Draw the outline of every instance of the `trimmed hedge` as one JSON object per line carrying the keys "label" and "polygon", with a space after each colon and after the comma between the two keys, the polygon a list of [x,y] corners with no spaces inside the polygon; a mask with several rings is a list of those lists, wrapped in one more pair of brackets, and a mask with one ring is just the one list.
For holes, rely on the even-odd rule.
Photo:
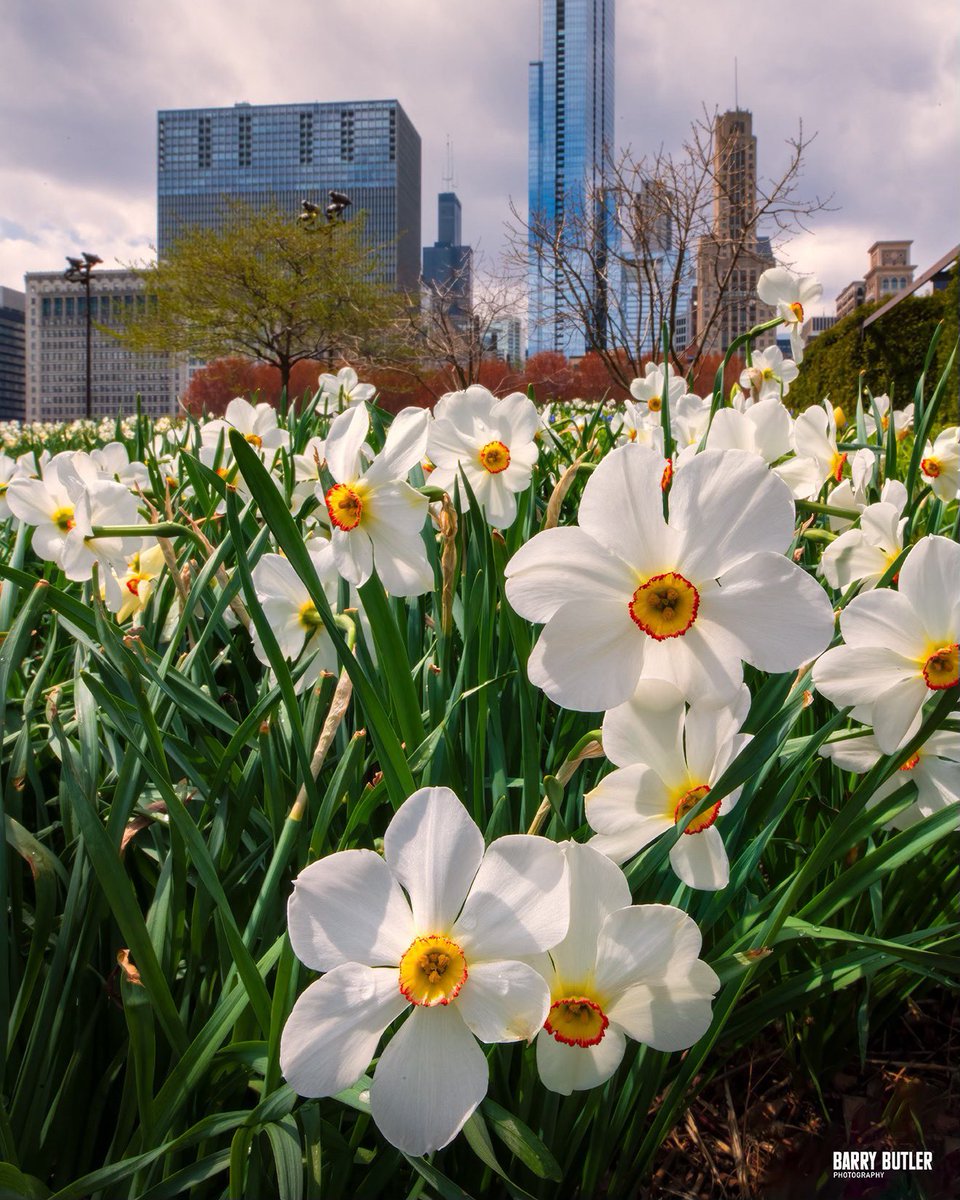
{"label": "trimmed hedge", "polygon": [[[861,332],[861,322],[881,305],[863,305],[811,342],[806,350],[800,377],[791,386],[786,402],[795,413],[829,397],[832,405],[842,407],[849,418],[856,409],[859,376],[863,373],[865,386],[874,394],[888,393],[898,409],[913,401],[914,387],[924,365],[930,342],[939,321],[946,323],[937,348],[936,363],[927,382],[928,390],[939,377],[958,338],[958,277],[956,267],[948,287],[929,296],[904,300],[888,315]],[[955,363],[942,412],[945,421],[956,415],[958,384]]]}

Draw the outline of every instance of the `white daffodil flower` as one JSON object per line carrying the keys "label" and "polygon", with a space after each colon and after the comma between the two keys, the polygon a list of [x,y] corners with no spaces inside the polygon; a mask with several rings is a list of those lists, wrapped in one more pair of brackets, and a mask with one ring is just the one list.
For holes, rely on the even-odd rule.
{"label": "white daffodil flower", "polygon": [[671,680],[688,699],[729,698],[740,688],[743,661],[775,673],[793,670],[823,650],[833,635],[834,617],[824,589],[783,554],[794,536],[794,505],[787,488],[756,455],[739,450],[703,451],[678,471],[669,494],[670,520],[663,519],[663,459],[649,447],[625,446],[612,451],[596,468],[584,489],[577,525],[539,532],[506,565],[506,596],[520,616],[546,625],[528,661],[529,679],[562,707],[593,713],[627,702],[643,677]]}
{"label": "white daffodil flower", "polygon": [[849,529],[824,549],[820,565],[820,572],[832,588],[843,591],[855,582],[862,582],[864,590],[873,589],[903,549],[903,533],[907,519],[900,519],[902,509],[891,503],[882,502],[866,506],[861,513],[859,529]]}
{"label": "white daffodil flower", "polygon": [[128,556],[124,570],[119,571],[112,567],[104,571],[101,586],[101,594],[105,599],[107,606],[115,615],[119,624],[145,609],[155,589],[157,580],[164,570],[165,562],[162,550],[154,538],[144,538],[139,549]]}
{"label": "white daffodil flower", "polygon": [[664,386],[666,379],[671,415],[674,406],[687,389],[684,378],[675,374],[668,362],[660,365],[649,362],[645,366],[645,377],[633,379],[629,389],[632,397],[652,415],[658,420],[662,405]]}
{"label": "white daffodil flower", "polygon": [[864,404],[865,423],[868,437],[884,441],[891,420],[893,421],[896,440],[903,441],[912,430],[914,421],[914,404],[909,404],[901,410],[892,409],[890,398],[887,394],[873,396],[873,402],[880,414],[880,430],[879,435],[877,424],[872,405]]}
{"label": "white daffodil flower", "polygon": [[9,485],[14,479],[29,477],[19,461],[4,453],[0,453],[0,521],[4,520],[13,515],[6,498]]}
{"label": "white daffodil flower", "polygon": [[633,906],[625,875],[610,860],[590,847],[569,842],[561,847],[566,857],[570,894],[570,923],[566,938],[536,962],[549,984],[551,1002],[547,1021],[536,1042],[538,1072],[546,1088],[564,1095],[598,1086],[611,1077],[624,1057],[627,1036],[661,1051],[684,1050],[706,1033],[712,1018],[711,1002],[720,984],[715,972],[699,958],[702,937],[694,921],[675,907],[658,904]]}
{"label": "white daffodil flower", "polygon": [[784,267],[776,267],[764,271],[758,280],[757,287],[759,298],[766,304],[774,308],[789,330],[793,357],[797,366],[802,362],[804,345],[803,340],[803,326],[809,307],[818,301],[822,294],[822,285],[811,276],[796,276]]}
{"label": "white daffodil flower", "polygon": [[[317,609],[306,587],[288,560],[279,554],[269,553],[261,556],[252,572],[254,587],[265,616],[276,638],[282,655],[292,664],[306,654],[310,660],[308,667],[296,682],[297,693],[312,687],[323,671],[335,672],[338,666],[336,652]],[[306,545],[329,602],[335,603],[338,574],[334,563],[332,544],[315,538]],[[269,659],[254,623],[250,629],[255,655],[262,664],[269,666]]]}
{"label": "white daffodil flower", "polygon": [[793,360],[785,358],[781,350],[776,345],[753,352],[751,365],[743,370],[739,378],[740,387],[744,390],[741,394],[755,402],[771,398],[778,400],[787,395],[791,383],[797,378],[799,371],[797,365]]}
{"label": "white daffodil flower", "polygon": [[264,401],[255,406],[242,397],[235,397],[227,406],[224,416],[206,423],[201,428],[201,439],[204,446],[215,449],[222,436],[225,446],[229,447],[228,433],[230,428],[238,430],[248,443],[253,446],[261,458],[271,457],[279,448],[289,446],[289,433],[278,427],[276,410]]}
{"label": "white daffodil flower", "polygon": [[899,573],[898,590],[878,589],[856,597],[841,612],[840,625],[845,644],[826,651],[813,667],[813,682],[817,689],[838,707],[854,706],[854,718],[872,726],[878,744],[885,753],[892,754],[919,728],[923,703],[944,690],[958,687],[958,644],[960,640],[960,597],[956,583],[960,577],[960,545],[942,536],[927,536],[917,543],[906,557]]}
{"label": "white daffodil flower", "polygon": [[812,406],[801,413],[793,424],[793,444],[796,455],[775,467],[777,474],[787,483],[796,499],[809,500],[816,498],[827,480],[840,483],[848,455],[838,449],[836,424],[830,406],[826,402],[819,406]]}
{"label": "white daffodil flower", "polygon": [[711,449],[742,449],[758,455],[769,465],[775,462],[792,450],[792,417],[778,398],[768,397],[759,400],[742,411],[732,408],[722,408],[715,414],[707,436],[707,447]]}
{"label": "white daffodil flower", "polygon": [[[906,783],[914,783],[917,794],[917,799],[887,822],[886,828],[905,829],[950,805],[960,804],[960,732],[942,729],[933,733],[917,752],[903,762],[895,773],[871,794],[866,806],[872,808]],[[840,769],[860,774],[866,773],[885,755],[874,736],[865,734],[830,742],[821,747],[819,753],[833,761]]]}
{"label": "white daffodil flower", "polygon": [[137,500],[123,484],[114,481],[99,480],[85,487],[67,483],[75,499],[74,521],[64,538],[59,564],[69,580],[83,581],[91,578],[94,563],[101,563],[101,570],[122,571],[130,554],[137,548],[140,539],[136,537],[105,537],[93,535],[94,526],[128,526],[142,523],[137,508]]}
{"label": "white daffodil flower", "polygon": [[566,933],[570,916],[564,855],[552,841],[524,835],[503,836],[484,850],[483,837],[459,800],[448,788],[421,788],[401,806],[386,829],[383,856],[360,848],[336,853],[310,865],[298,876],[288,908],[289,933],[294,952],[309,968],[326,973],[300,996],[283,1030],[279,1055],[283,1074],[299,1095],[332,1096],[353,1084],[367,1068],[388,1025],[405,1014],[407,1018],[380,1056],[369,1095],[373,1119],[388,1141],[408,1154],[425,1155],[451,1142],[483,1099],[488,1085],[487,1061],[476,1040],[491,1043],[532,1040],[547,1018],[551,999],[544,978],[524,960],[554,947]]}
{"label": "white daffodil flower", "polygon": [[502,529],[509,527],[517,516],[516,494],[527,489],[539,451],[535,439],[540,425],[536,405],[520,392],[499,400],[486,388],[475,384],[464,391],[445,395],[435,408],[427,445],[427,454],[434,467],[430,484],[452,493],[461,470],[490,526]]}
{"label": "white daffodil flower", "polygon": [[359,405],[372,400],[376,394],[376,386],[366,383],[360,383],[357,373],[352,367],[346,366],[335,375],[328,373],[321,374],[318,379],[318,390],[336,401],[342,399],[347,407]]}
{"label": "white daffodil flower", "polygon": [[[11,513],[26,524],[33,527],[32,544],[34,552],[43,560],[60,564],[66,535],[75,527],[76,494],[83,489],[71,464],[72,453],[64,452],[45,462],[42,479],[23,475],[12,478],[6,490],[6,500]],[[78,484],[71,492],[66,485],[68,481]]]}
{"label": "white daffodil flower", "polygon": [[375,567],[386,591],[396,596],[420,595],[433,587],[434,579],[421,535],[428,508],[428,499],[405,482],[408,471],[422,459],[426,448],[428,412],[410,407],[398,413],[389,429],[382,452],[368,463],[363,448],[369,429],[369,415],[365,404],[344,410],[332,423],[325,444],[327,465],[336,483],[325,491],[318,483],[315,494],[325,503],[332,530],[333,559],[340,575],[357,587],[368,581]]}
{"label": "white daffodil flower", "polygon": [[[602,741],[606,757],[619,768],[606,777],[585,797],[586,818],[596,835],[590,844],[619,863],[628,860],[661,834],[677,827],[694,807],[707,796],[719,776],[752,739],[739,732],[751,703],[747,688],[742,688],[731,707],[694,702],[688,710],[679,691],[664,680],[644,679],[631,700],[604,714]],[[671,865],[681,881],[694,888],[714,891],[727,885],[730,864],[715,820],[733,809],[742,789],[737,788],[692,819],[669,853]]]}
{"label": "white daffodil flower", "polygon": [[112,441],[103,447],[90,451],[90,458],[103,478],[119,482],[132,491],[149,491],[151,486],[149,471],[144,463],[130,459],[126,447],[120,442]]}
{"label": "white daffodil flower", "polygon": [[651,446],[662,454],[663,446],[663,433],[661,420],[658,414],[651,414],[647,406],[628,399],[623,402],[622,418],[617,434],[617,439],[620,444],[633,444]]}
{"label": "white daffodil flower", "polygon": [[932,444],[927,442],[920,466],[921,473],[935,495],[945,503],[960,498],[960,428],[954,426],[943,429]]}

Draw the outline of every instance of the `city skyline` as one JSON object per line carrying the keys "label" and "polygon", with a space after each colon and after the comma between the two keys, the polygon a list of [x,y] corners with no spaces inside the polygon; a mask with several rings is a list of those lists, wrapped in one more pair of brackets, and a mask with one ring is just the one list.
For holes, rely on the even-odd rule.
{"label": "city skyline", "polygon": [[[50,21],[38,7],[16,0],[5,17],[5,44],[0,56],[0,284],[21,288],[23,270],[55,269],[81,247],[99,252],[109,265],[148,258],[156,227],[155,115],[162,108],[340,100],[360,96],[397,96],[424,140],[423,196],[442,191],[447,134],[454,143],[458,192],[464,207],[464,240],[491,258],[498,251],[511,200],[526,208],[527,63],[539,57],[536,0],[520,7],[496,0],[485,9],[450,12],[441,4],[369,4],[361,13],[336,0],[317,6],[280,0],[265,17],[254,5],[210,3],[197,12],[178,0],[126,22],[118,0],[93,0]],[[733,60],[739,58],[739,102],[753,113],[764,175],[775,175],[798,118],[820,135],[811,147],[804,184],[809,194],[834,195],[838,211],[824,214],[787,251],[796,268],[822,277],[826,312],[842,287],[861,274],[867,249],[877,239],[910,238],[921,269],[952,245],[947,218],[957,183],[957,13],[928,0],[910,7],[854,0],[840,10],[815,0],[802,22],[755,23],[755,8],[739,1],[718,9],[702,0],[689,0],[682,11],[623,4],[618,15],[615,143],[639,152],[678,147],[701,102],[723,110],[734,107]],[[424,204],[423,245],[435,240],[430,201]]]}

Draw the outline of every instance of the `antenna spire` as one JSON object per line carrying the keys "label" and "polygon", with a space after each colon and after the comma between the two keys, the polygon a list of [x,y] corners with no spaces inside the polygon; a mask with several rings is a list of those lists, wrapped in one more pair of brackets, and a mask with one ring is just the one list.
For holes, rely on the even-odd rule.
{"label": "antenna spire", "polygon": [[454,191],[457,185],[452,139],[448,133],[446,140],[446,151],[444,167],[442,178],[445,191]]}
{"label": "antenna spire", "polygon": [[735,107],[736,111],[739,111],[738,84],[738,61],[735,55],[734,64],[734,73],[735,95]]}

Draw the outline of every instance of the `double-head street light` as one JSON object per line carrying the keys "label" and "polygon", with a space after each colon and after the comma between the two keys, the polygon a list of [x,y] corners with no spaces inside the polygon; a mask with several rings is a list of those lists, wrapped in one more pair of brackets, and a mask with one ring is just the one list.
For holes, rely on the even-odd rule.
{"label": "double-head street light", "polygon": [[93,268],[104,261],[97,255],[82,251],[82,258],[66,256],[69,266],[64,272],[64,278],[71,282],[81,283],[85,289],[86,338],[85,373],[86,380],[85,395],[85,414],[88,420],[92,415],[92,329],[91,296],[91,276]]}

